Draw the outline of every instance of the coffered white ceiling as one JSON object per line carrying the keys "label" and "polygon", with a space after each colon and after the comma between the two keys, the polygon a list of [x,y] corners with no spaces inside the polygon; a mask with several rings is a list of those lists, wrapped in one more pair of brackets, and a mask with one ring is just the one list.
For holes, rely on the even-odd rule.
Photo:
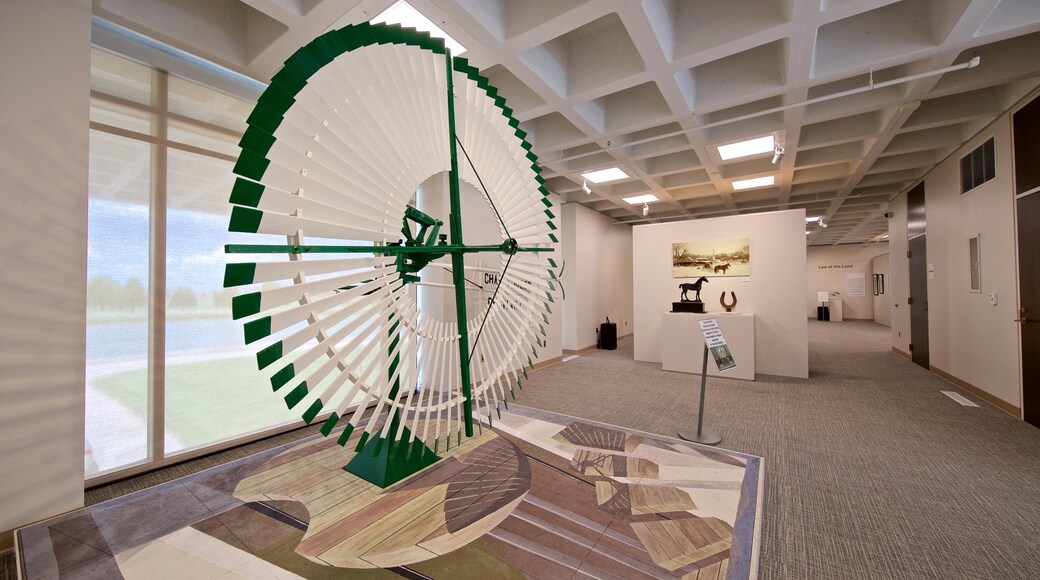
{"label": "coffered white ceiling", "polygon": [[[505,95],[538,155],[550,190],[625,223],[637,224],[797,208],[822,217],[829,227],[810,226],[812,245],[864,242],[887,233],[888,201],[911,186],[939,162],[1040,84],[1040,0],[411,0],[411,4],[469,49],[465,55]],[[295,50],[326,30],[371,19],[394,2],[387,0],[94,0],[94,15],[265,82]],[[774,166],[771,152],[726,162],[718,157],[716,145],[769,134],[776,134],[787,154]],[[618,165],[632,178],[583,188],[580,173]],[[776,186],[735,192],[732,180],[775,175]],[[650,216],[620,198],[653,192]],[[937,75],[920,75],[969,61],[978,55],[980,65]]]}

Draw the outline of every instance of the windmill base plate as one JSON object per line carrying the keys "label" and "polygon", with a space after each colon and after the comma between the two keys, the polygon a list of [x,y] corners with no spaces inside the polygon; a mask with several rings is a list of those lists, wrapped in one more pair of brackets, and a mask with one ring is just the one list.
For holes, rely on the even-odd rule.
{"label": "windmill base plate", "polygon": [[388,487],[438,462],[441,458],[420,440],[416,439],[409,443],[410,433],[406,427],[400,441],[394,441],[380,437],[370,438],[345,467],[344,470],[382,488]]}

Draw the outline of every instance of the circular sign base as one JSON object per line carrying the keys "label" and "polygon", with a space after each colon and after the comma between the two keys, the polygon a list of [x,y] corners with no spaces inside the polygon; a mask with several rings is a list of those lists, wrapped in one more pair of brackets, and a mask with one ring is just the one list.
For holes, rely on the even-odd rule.
{"label": "circular sign base", "polygon": [[721,443],[722,438],[719,436],[704,430],[698,435],[696,428],[687,428],[679,431],[678,436],[687,441],[714,446]]}

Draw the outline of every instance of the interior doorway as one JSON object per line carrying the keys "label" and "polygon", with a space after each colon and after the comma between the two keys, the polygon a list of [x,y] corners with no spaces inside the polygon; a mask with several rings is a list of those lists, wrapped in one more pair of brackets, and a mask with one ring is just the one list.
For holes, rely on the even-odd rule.
{"label": "interior doorway", "polygon": [[1018,319],[1021,331],[1021,355],[1023,390],[1022,394],[1023,418],[1040,428],[1040,252],[1035,251],[1040,243],[1040,228],[1036,228],[1040,221],[1040,193],[1034,193],[1018,199],[1017,205],[1019,260],[1020,308]]}
{"label": "interior doorway", "polygon": [[922,182],[909,192],[907,198],[907,220],[910,293],[908,300],[910,311],[910,352],[912,361],[928,369],[930,369],[928,323],[928,275],[925,228],[925,193],[924,186]]}
{"label": "interior doorway", "polygon": [[1040,427],[1040,252],[1036,251],[1040,244],[1040,178],[1040,145],[1036,138],[1040,128],[1040,98],[1037,98],[1013,114],[1014,149],[1017,229],[1019,280],[1019,310],[1017,319],[1021,334],[1022,394],[1022,416],[1027,422]]}

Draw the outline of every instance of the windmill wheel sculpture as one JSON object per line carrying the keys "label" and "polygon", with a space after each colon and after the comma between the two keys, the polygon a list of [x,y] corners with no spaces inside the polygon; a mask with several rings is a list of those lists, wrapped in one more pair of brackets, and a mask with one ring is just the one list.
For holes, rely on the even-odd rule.
{"label": "windmill wheel sculpture", "polygon": [[[556,241],[550,203],[532,152],[503,98],[464,58],[453,58],[441,41],[410,29],[365,23],[326,33],[295,53],[275,76],[248,119],[232,195],[231,231],[286,236],[286,244],[228,245],[229,254],[258,254],[254,262],[227,264],[224,287],[264,284],[263,288],[233,298],[233,317],[243,319],[246,344],[259,342],[258,366],[271,372],[271,387],[309,423],[323,413],[331,413],[320,429],[327,437],[339,423],[347,423],[337,441],[343,446],[361,429],[348,470],[384,488],[437,461],[437,449],[459,444],[506,405],[543,338],[556,286],[549,252]],[[459,181],[471,183],[494,211],[502,242],[488,245],[464,244]],[[448,174],[449,216],[431,216],[410,204],[417,189],[429,176]],[[467,313],[465,270],[494,273],[499,282],[486,306]],[[429,292],[454,292],[455,320],[440,320],[420,310],[412,288],[429,285]],[[423,277],[433,268],[450,268],[452,284],[426,282]],[[466,265],[464,256],[476,254],[497,267]],[[438,234],[446,221],[450,240]]]}

